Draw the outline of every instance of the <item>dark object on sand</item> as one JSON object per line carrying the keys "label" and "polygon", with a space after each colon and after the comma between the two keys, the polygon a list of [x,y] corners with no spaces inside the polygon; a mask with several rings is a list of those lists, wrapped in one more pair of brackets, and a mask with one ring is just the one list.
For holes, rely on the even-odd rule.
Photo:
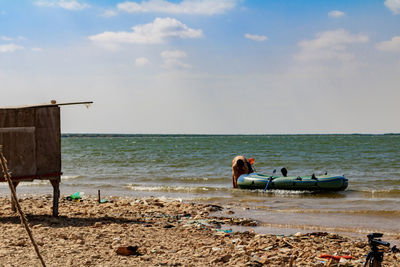
{"label": "dark object on sand", "polygon": [[210,212],[215,212],[224,210],[223,209],[223,207],[218,205],[213,204],[209,204],[205,206],[206,210]]}
{"label": "dark object on sand", "polygon": [[368,253],[364,267],[368,266],[373,267],[380,267],[382,263],[384,254],[383,250],[378,246],[384,246],[389,247],[390,243],[378,239],[384,235],[381,233],[372,233],[367,235],[369,244],[371,248],[370,252]]}
{"label": "dark object on sand", "polygon": [[117,248],[116,253],[119,255],[125,256],[129,256],[133,255],[137,256],[141,255],[138,251],[138,246],[129,246],[125,247],[121,247]]}

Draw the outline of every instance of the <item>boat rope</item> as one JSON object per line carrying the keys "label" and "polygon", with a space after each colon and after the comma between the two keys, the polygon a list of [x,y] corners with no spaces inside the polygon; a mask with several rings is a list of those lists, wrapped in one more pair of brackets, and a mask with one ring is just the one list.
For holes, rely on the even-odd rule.
{"label": "boat rope", "polygon": [[21,208],[20,204],[19,204],[14,186],[12,182],[11,175],[8,169],[7,165],[7,161],[3,154],[3,147],[4,146],[0,145],[0,159],[2,168],[4,175],[5,180],[7,180],[11,193],[12,200],[14,203],[20,216],[21,222],[26,230],[34,248],[39,259],[43,267],[46,267],[46,265],[43,258],[40,253],[38,246],[34,238],[31,230],[29,226],[25,215]]}

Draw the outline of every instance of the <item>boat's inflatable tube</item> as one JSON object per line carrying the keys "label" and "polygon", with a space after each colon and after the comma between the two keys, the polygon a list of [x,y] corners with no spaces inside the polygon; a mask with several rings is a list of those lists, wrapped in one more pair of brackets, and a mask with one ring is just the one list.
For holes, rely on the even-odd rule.
{"label": "boat's inflatable tube", "polygon": [[292,177],[272,176],[268,176],[256,173],[252,173],[250,174],[244,174],[239,177],[237,183],[239,188],[244,189],[265,189],[269,190],[273,189],[294,190],[321,191],[338,191],[345,190],[348,185],[348,179],[343,176],[334,176],[322,175],[317,177],[315,176],[302,176]]}

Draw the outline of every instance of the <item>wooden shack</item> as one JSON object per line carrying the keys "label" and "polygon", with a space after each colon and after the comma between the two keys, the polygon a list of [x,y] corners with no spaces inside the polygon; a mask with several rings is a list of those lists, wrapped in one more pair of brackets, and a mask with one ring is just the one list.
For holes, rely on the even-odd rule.
{"label": "wooden shack", "polygon": [[[49,180],[53,188],[53,216],[58,216],[58,203],[60,194],[59,187],[61,179],[61,138],[60,115],[60,105],[83,104],[90,104],[93,102],[78,102],[57,104],[53,101],[54,104],[47,104],[0,108],[0,144],[3,145],[3,153],[7,160],[8,166],[11,173],[13,183],[15,188],[20,181],[32,181],[36,179],[45,180]],[[5,182],[4,177],[0,177],[0,182]]]}

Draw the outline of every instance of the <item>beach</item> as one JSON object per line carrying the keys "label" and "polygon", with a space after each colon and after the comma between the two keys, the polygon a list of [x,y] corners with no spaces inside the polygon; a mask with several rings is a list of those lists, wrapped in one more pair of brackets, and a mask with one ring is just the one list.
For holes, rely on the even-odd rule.
{"label": "beach", "polygon": [[[118,137],[85,137],[75,136],[62,138],[62,174],[60,188],[61,194],[58,219],[51,217],[52,189],[48,181],[21,182],[17,188],[17,193],[45,261],[50,266],[82,265],[87,266],[276,266],[362,266],[369,250],[367,235],[374,232],[383,233],[382,240],[400,248],[400,166],[397,160],[400,156],[400,136],[372,135],[263,135],[259,136],[159,135],[130,135]],[[254,166],[257,172],[267,174],[282,166],[288,167],[290,175],[320,174],[326,172],[342,175],[349,179],[349,187],[343,192],[316,192],[281,190],[254,190],[232,189],[230,162],[234,156],[242,153],[256,158]],[[17,215],[11,211],[8,184],[0,183],[0,266],[40,265]],[[399,254],[385,251],[384,266],[399,266]],[[116,251],[128,247],[135,250],[132,256],[120,256]],[[70,201],[65,198],[77,192],[82,192],[82,201]],[[339,258],[341,262],[327,258],[323,255],[350,256],[350,259]],[[97,203],[97,191],[100,190],[107,203]]]}
{"label": "beach", "polygon": [[[342,236],[335,233],[319,232],[303,233],[299,232],[293,235],[259,234],[257,228],[258,222],[252,219],[236,217],[235,206],[190,202],[174,199],[118,197],[106,197],[107,203],[98,203],[96,197],[88,197],[80,201],[69,201],[62,196],[59,209],[61,215],[57,218],[51,217],[52,195],[32,195],[20,198],[20,203],[26,214],[42,256],[48,266],[198,266],[340,266],[363,266],[369,247],[365,239]],[[40,266],[30,241],[16,213],[12,212],[9,198],[2,196],[0,200],[0,266]],[[398,266],[400,261],[400,253],[385,251],[384,266]],[[135,255],[124,256],[116,254],[119,247],[135,246]],[[330,260],[320,257],[324,255],[351,256],[351,259]],[[242,232],[229,230],[242,226],[250,229]]]}

